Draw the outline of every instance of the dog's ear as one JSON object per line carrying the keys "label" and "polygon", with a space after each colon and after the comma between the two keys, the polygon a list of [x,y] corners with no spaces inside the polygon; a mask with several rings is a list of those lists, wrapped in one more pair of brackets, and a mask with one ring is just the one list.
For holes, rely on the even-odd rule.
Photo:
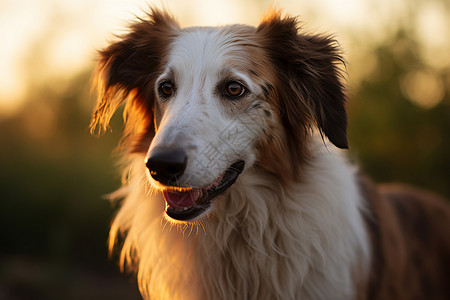
{"label": "dog's ear", "polygon": [[277,92],[280,98],[281,113],[283,116],[288,135],[299,138],[299,131],[306,129],[315,123],[320,131],[325,134],[334,145],[340,148],[348,148],[347,133],[347,117],[345,107],[345,98],[342,69],[343,61],[336,41],[329,36],[317,35],[307,35],[299,33],[300,28],[296,18],[288,17],[282,18],[280,12],[273,12],[264,19],[257,29],[258,34],[262,37],[262,41],[275,68],[276,75],[279,81],[277,85],[281,87]]}
{"label": "dog's ear", "polygon": [[[154,82],[159,73],[166,58],[166,54],[171,40],[176,34],[178,25],[170,15],[156,9],[152,9],[145,19],[141,19],[130,27],[130,31],[103,50],[99,52],[99,60],[94,75],[94,85],[97,89],[98,101],[91,120],[90,127],[92,133],[96,132],[100,133],[108,128],[110,120],[115,110],[128,98],[124,113],[126,121],[133,119],[125,115],[134,114],[138,111],[147,113],[146,119],[150,119],[152,124],[152,112],[154,101],[153,88]],[[134,129],[128,128],[129,132]]]}

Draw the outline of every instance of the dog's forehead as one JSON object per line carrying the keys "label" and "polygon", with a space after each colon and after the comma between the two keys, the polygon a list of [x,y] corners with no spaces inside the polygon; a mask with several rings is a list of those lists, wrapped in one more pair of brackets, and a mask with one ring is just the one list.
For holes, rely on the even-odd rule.
{"label": "dog's forehead", "polygon": [[189,73],[197,71],[208,71],[217,72],[225,68],[241,67],[246,64],[251,63],[246,59],[248,50],[254,42],[254,30],[250,27],[238,25],[224,27],[197,27],[187,28],[181,31],[180,35],[176,38],[172,45],[168,60],[170,67],[176,71],[178,70],[183,73]]}

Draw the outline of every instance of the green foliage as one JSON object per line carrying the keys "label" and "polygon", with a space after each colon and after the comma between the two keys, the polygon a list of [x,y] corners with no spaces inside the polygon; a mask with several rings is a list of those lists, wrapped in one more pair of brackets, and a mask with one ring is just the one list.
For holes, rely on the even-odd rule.
{"label": "green foliage", "polygon": [[[442,99],[437,105],[431,108],[425,108],[413,103],[405,96],[403,79],[411,72],[428,68],[420,60],[419,46],[414,44],[404,32],[401,32],[391,40],[373,50],[377,63],[375,70],[357,87],[350,102],[350,123],[349,134],[353,150],[366,171],[377,181],[401,181],[428,188],[450,197],[450,92],[446,89]],[[450,70],[443,71],[427,70],[443,82],[447,81],[450,76]]]}
{"label": "green foliage", "polygon": [[111,153],[118,141],[121,125],[116,126],[115,134],[107,134],[100,140],[90,135],[88,129],[90,109],[95,101],[89,96],[90,74],[81,75],[63,94],[56,94],[44,87],[31,96],[26,108],[22,112],[10,119],[0,121],[0,186],[2,193],[1,199],[0,220],[2,246],[0,250],[0,298],[33,299],[139,299],[136,286],[131,285],[119,272],[115,262],[108,261],[106,244],[113,207],[102,196],[111,192],[120,185],[120,177]]}

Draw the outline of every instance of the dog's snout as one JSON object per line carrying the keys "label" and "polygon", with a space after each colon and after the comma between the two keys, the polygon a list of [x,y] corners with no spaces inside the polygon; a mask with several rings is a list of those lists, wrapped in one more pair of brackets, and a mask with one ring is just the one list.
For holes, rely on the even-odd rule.
{"label": "dog's snout", "polygon": [[152,151],[146,163],[146,165],[149,170],[152,177],[157,181],[163,184],[168,185],[178,185],[178,180],[183,174],[186,168],[187,162],[187,157],[186,153],[182,150],[178,149],[172,150],[166,150]]}

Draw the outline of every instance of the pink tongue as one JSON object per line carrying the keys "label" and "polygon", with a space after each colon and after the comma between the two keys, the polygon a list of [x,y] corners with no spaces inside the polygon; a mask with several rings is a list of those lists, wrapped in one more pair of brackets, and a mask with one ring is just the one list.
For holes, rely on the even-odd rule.
{"label": "pink tongue", "polygon": [[190,207],[194,205],[196,200],[200,197],[201,192],[202,191],[197,189],[193,189],[185,192],[179,192],[163,191],[163,195],[167,203],[170,207],[179,208],[185,208]]}

